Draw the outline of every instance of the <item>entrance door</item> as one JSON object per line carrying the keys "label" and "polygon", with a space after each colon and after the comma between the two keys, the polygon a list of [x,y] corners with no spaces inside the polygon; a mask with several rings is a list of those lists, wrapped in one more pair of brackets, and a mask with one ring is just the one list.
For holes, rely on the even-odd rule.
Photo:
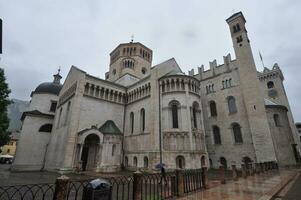
{"label": "entrance door", "polygon": [[99,144],[100,140],[98,136],[94,134],[91,134],[86,137],[83,148],[81,157],[82,163],[82,167],[83,171],[86,171],[95,169],[97,166],[98,157],[99,153]]}

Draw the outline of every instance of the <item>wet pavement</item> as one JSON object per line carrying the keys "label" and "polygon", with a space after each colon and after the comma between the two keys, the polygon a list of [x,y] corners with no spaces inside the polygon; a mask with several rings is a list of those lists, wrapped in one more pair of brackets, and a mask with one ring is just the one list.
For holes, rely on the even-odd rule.
{"label": "wet pavement", "polygon": [[275,171],[268,172],[260,174],[261,175],[250,176],[246,179],[241,178],[237,181],[229,181],[225,184],[222,184],[218,181],[209,181],[209,189],[205,190],[180,198],[179,200],[260,200],[267,200],[271,198],[281,187],[294,177],[298,172],[297,170],[284,170],[279,172]]}

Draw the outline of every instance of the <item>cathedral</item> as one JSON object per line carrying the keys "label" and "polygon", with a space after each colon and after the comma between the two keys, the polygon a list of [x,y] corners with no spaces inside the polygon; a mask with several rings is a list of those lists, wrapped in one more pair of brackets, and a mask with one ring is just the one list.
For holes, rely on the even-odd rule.
{"label": "cathedral", "polygon": [[295,165],[299,160],[300,145],[295,125],[283,83],[284,77],[277,63],[261,72],[257,72],[246,28],[246,21],[242,13],[238,12],[226,19],[231,35],[236,59],[232,59],[230,54],[224,56],[224,64],[217,64],[216,60],[209,63],[210,68],[204,71],[204,66],[199,67],[196,72],[192,69],[186,75],[173,58],[152,67],[153,50],[138,42],[122,43],[110,53],[110,65],[104,79],[93,76],[73,65],[62,85],[60,81],[62,77],[59,73],[55,74],[53,82],[42,83],[32,92],[29,110],[23,113],[21,137],[17,147],[17,153],[11,169],[15,171],[38,170],[69,172],[77,170],[103,172],[112,172],[121,170],[154,169],[157,164],[162,162],[170,169],[180,168],[191,169],[199,168],[203,166],[216,168],[222,165],[229,168],[234,164],[240,166],[242,163],[276,161],[280,167]]}

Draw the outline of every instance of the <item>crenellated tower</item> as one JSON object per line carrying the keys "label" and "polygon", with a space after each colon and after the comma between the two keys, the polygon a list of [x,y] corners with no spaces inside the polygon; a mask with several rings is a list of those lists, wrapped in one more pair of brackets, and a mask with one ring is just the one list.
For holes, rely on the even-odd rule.
{"label": "crenellated tower", "polygon": [[117,80],[124,75],[128,74],[136,78],[140,79],[148,75],[149,75],[152,63],[152,50],[140,43],[131,41],[131,42],[118,45],[110,54],[110,67],[109,72],[106,73],[106,80],[113,81],[113,82]]}
{"label": "crenellated tower", "polygon": [[226,20],[229,26],[231,34],[234,49],[236,56],[239,72],[240,85],[246,107],[249,124],[256,156],[258,162],[276,160],[276,156],[268,123],[267,115],[266,115],[264,99],[261,95],[260,84],[257,76],[257,72],[256,67],[253,56],[247,31],[245,25],[246,21],[242,13],[240,12],[234,14]]}

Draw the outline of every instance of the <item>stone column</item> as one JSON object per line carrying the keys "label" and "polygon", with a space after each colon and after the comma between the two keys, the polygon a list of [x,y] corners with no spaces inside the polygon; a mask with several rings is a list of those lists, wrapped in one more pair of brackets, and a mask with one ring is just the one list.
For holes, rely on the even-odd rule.
{"label": "stone column", "polygon": [[225,170],[223,165],[221,165],[219,169],[220,171],[220,179],[222,184],[225,184],[226,183],[225,176]]}
{"label": "stone column", "polygon": [[247,178],[247,176],[245,164],[241,164],[242,176],[243,178]]}
{"label": "stone column", "polygon": [[141,172],[138,171],[133,174],[133,200],[141,200],[142,190],[142,176],[143,176]]}
{"label": "stone column", "polygon": [[234,165],[233,163],[232,168],[233,180],[236,181],[238,180],[237,172],[236,167],[235,163]]}
{"label": "stone column", "polygon": [[53,200],[63,200],[67,199],[68,189],[69,177],[68,177],[64,175],[61,176],[56,179],[55,186],[55,190]]}
{"label": "stone column", "polygon": [[175,171],[176,173],[177,189],[177,195],[179,196],[183,196],[184,194],[184,178],[182,172],[181,174],[181,170],[178,169]]}

